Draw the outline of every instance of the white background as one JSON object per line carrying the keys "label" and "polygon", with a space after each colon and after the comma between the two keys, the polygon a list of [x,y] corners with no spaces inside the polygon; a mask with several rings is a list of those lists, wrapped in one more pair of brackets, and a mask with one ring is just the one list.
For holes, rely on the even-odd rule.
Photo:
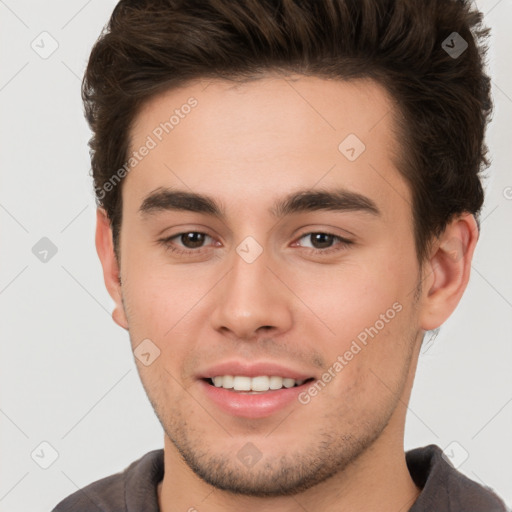
{"label": "white background", "polygon": [[[80,82],[91,48],[116,3],[112,0],[25,2],[21,0],[1,0],[0,5],[0,123],[1,157],[0,215],[1,231],[0,302],[2,332],[0,366],[0,429],[1,433],[0,512],[48,511],[64,497],[91,482],[121,470],[148,451],[163,446],[163,433],[140,383],[129,347],[128,334],[111,321],[112,302],[106,291],[94,245],[95,209],[87,144],[90,134],[82,113]],[[444,448],[456,440],[454,459],[469,455],[459,469],[471,478],[495,489],[508,503],[512,503],[512,387],[510,367],[512,359],[512,201],[505,191],[512,186],[512,66],[510,62],[512,6],[510,0],[484,0],[476,2],[493,31],[489,56],[496,113],[487,135],[493,162],[488,174],[481,238],[475,256],[470,284],[461,304],[420,359],[406,427],[405,449],[434,443]],[[58,459],[47,469],[42,469],[30,456],[45,440],[58,452]],[[56,51],[45,60],[30,47],[44,30],[59,43]],[[56,245],[58,253],[45,264],[35,257],[31,248],[44,236]],[[51,450],[43,446],[44,458],[50,461]],[[46,50],[52,48],[49,36],[44,36]]]}

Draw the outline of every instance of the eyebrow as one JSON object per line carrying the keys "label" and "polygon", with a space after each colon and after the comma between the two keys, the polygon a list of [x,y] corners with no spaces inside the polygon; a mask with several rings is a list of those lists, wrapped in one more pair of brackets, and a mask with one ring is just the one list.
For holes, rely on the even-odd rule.
{"label": "eyebrow", "polygon": [[[280,218],[294,214],[315,211],[363,212],[378,216],[382,214],[373,200],[361,194],[341,188],[325,190],[313,190],[309,189],[296,191],[275,202],[268,211],[273,217]],[[165,211],[186,211],[210,215],[225,221],[226,216],[224,207],[214,199],[206,195],[180,190],[160,187],[146,195],[138,211],[143,218]]]}

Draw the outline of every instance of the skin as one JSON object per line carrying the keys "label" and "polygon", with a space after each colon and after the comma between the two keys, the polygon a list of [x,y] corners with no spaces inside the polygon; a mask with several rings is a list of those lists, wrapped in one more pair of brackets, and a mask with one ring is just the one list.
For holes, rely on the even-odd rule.
{"label": "skin", "polygon": [[[478,231],[473,215],[465,214],[454,219],[434,243],[423,268],[419,267],[414,246],[410,189],[397,170],[392,153],[401,153],[393,131],[394,105],[384,89],[372,81],[340,82],[311,77],[269,76],[240,85],[222,81],[195,82],[153,98],[141,109],[131,130],[132,149],[139,148],[156,126],[193,96],[199,103],[127,176],[122,184],[123,206],[119,263],[115,258],[109,221],[101,207],[97,213],[96,246],[103,268],[106,287],[115,302],[113,319],[129,332],[132,348],[149,337],[162,353],[149,367],[135,359],[142,382],[164,430],[165,475],[157,490],[162,512],[195,509],[203,511],[258,510],[272,511],[313,510],[389,511],[408,510],[420,492],[407,471],[403,446],[405,418],[423,333],[441,325],[456,307],[466,287]],[[318,379],[349,348],[353,340],[397,302],[403,307],[306,406],[296,401],[269,417],[254,419],[235,417],[220,410],[201,390],[196,371],[225,360],[273,361],[298,369]],[[296,213],[276,220],[268,211],[273,202],[298,189],[327,189],[342,187],[369,197],[381,211],[379,216],[360,211],[317,211]],[[222,220],[203,213],[165,210],[145,217],[137,211],[147,195],[159,187],[172,187],[209,195],[224,206],[226,217]],[[176,254],[157,241],[184,232],[207,233],[199,254]],[[350,132],[363,141],[367,149],[352,163],[337,148]],[[249,235],[264,249],[250,265],[236,253],[237,246]],[[256,446],[262,457],[252,468],[242,465],[236,454],[248,442]],[[335,237],[326,245],[316,245],[311,233],[321,232],[347,238],[354,243],[344,246]],[[176,236],[170,245],[186,250],[183,240]]]}

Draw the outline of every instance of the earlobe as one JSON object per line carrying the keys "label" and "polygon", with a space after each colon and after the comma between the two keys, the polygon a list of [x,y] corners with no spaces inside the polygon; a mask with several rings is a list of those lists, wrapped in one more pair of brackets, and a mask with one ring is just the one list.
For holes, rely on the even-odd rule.
{"label": "earlobe", "polygon": [[424,293],[421,317],[421,326],[425,331],[435,329],[441,326],[456,308],[467,286],[469,280],[472,258],[478,238],[478,227],[472,214],[467,213],[458,217],[448,224],[443,233],[436,241],[432,248],[432,253],[428,265],[424,265],[427,276],[423,278],[427,284]]}
{"label": "earlobe", "polygon": [[115,307],[112,313],[113,320],[120,326],[128,331],[128,324],[122,299],[119,265],[114,251],[112,233],[110,222],[104,209],[102,208],[97,208],[97,219],[95,240],[96,248],[103,270],[104,281],[109,294],[115,302]]}

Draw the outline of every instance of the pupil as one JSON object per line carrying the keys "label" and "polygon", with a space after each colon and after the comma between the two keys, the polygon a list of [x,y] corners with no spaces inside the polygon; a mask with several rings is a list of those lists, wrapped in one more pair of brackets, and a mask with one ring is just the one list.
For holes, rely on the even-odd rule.
{"label": "pupil", "polygon": [[333,235],[328,234],[324,233],[315,233],[311,235],[312,237],[312,243],[315,248],[323,248],[328,247],[332,244]]}
{"label": "pupil", "polygon": [[187,247],[190,248],[200,247],[204,241],[204,234],[196,232],[190,232],[182,235],[181,238],[182,243]]}

